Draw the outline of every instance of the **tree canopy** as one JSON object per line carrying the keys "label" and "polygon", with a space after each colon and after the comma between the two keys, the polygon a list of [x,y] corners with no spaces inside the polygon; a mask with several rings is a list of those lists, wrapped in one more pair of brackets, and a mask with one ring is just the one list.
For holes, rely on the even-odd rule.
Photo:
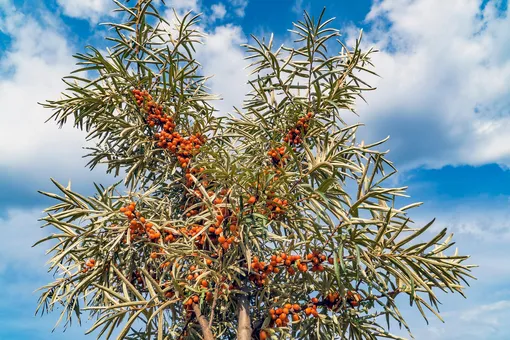
{"label": "tree canopy", "polygon": [[253,45],[245,45],[251,71],[250,88],[242,107],[228,113],[216,111],[213,104],[218,98],[207,89],[208,77],[203,74],[194,52],[202,37],[198,16],[191,13],[166,19],[156,1],[140,0],[134,3],[115,1],[121,23],[109,23],[111,46],[105,51],[89,46],[85,53],[76,54],[78,68],[64,80],[68,88],[61,98],[42,104],[54,112],[50,119],[61,125],[69,123],[88,133],[87,138],[94,143],[87,155],[91,169],[101,164],[120,181],[109,187],[95,184],[97,193],[89,198],[55,181],[56,193],[42,192],[56,203],[45,210],[44,226],[54,228],[53,234],[42,240],[50,249],[49,270],[55,273],[55,280],[42,288],[38,311],[44,313],[61,306],[61,320],[67,325],[80,320],[84,311],[95,320],[89,331],[100,338],[137,339],[266,339],[271,337],[297,339],[353,339],[400,338],[390,333],[390,325],[409,329],[396,304],[407,300],[424,315],[438,315],[438,291],[462,294],[472,266],[464,263],[467,257],[452,250],[452,238],[445,229],[434,235],[428,231],[433,221],[417,228],[407,213],[421,203],[399,206],[396,198],[405,196],[406,187],[387,187],[388,179],[397,171],[381,149],[385,140],[367,144],[356,140],[357,125],[347,125],[342,118],[354,112],[356,101],[373,88],[362,79],[365,75],[374,74],[371,56],[376,50],[361,51],[361,35],[353,46],[346,46],[323,12],[315,19],[305,12],[303,20],[293,24],[294,44],[276,47],[272,39],[253,39]]}

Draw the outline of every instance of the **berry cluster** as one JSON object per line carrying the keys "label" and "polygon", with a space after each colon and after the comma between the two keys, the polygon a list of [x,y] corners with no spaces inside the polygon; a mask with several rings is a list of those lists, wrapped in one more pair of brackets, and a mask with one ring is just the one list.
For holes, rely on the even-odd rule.
{"label": "berry cluster", "polygon": [[[338,292],[327,293],[321,302],[317,297],[313,297],[303,310],[299,304],[285,304],[283,308],[274,308],[269,310],[269,314],[271,318],[269,328],[287,327],[289,321],[289,317],[292,316],[292,322],[298,322],[301,320],[299,313],[303,311],[306,316],[311,316],[317,318],[319,317],[318,306],[324,306],[330,309],[333,309],[338,306],[343,301]],[[345,300],[353,308],[359,305],[359,304],[362,299],[360,295],[355,291],[348,291],[345,296]],[[259,334],[260,340],[268,338],[268,329],[262,329]],[[280,263],[279,259],[273,261]]]}
{"label": "berry cluster", "polygon": [[285,146],[281,146],[274,149],[269,149],[268,154],[271,158],[271,159],[273,166],[282,167],[284,167],[289,156],[289,155],[285,154],[286,148]]}
{"label": "berry cluster", "polygon": [[267,196],[268,196],[266,202],[266,206],[269,211],[267,216],[271,219],[275,219],[282,215],[286,212],[288,204],[288,200],[283,200],[277,197],[276,198],[274,193],[270,192]]}
{"label": "berry cluster", "polygon": [[319,317],[319,313],[318,313],[317,309],[319,302],[319,300],[315,297],[311,299],[311,303],[305,308],[305,312],[306,316],[310,316],[311,315],[316,318]]}
{"label": "berry cluster", "polygon": [[167,291],[168,287],[171,286],[170,282],[166,282],[162,284],[161,287],[163,290],[167,290],[166,292],[164,293],[166,298],[168,298],[169,299],[174,297],[175,296],[175,292],[172,290],[168,290]]}
{"label": "berry cluster", "polygon": [[181,136],[178,132],[174,132],[170,134],[163,131],[160,133],[156,133],[154,137],[159,139],[159,142],[157,143],[158,147],[163,148],[168,150],[176,156],[182,168],[186,168],[189,164],[192,157],[196,155],[199,151],[201,147],[205,142],[205,137],[199,133],[192,135],[188,138]]}
{"label": "berry cluster", "polygon": [[130,222],[129,228],[130,228],[131,237],[135,239],[141,237],[145,234],[151,240],[155,242],[161,237],[161,233],[156,229],[154,228],[154,224],[146,221],[146,219],[142,216],[140,212],[135,211],[136,207],[136,203],[132,201],[129,205],[120,208],[120,212],[124,213]]}
{"label": "berry cluster", "polygon": [[339,292],[332,292],[325,296],[324,301],[324,305],[330,309],[332,309],[339,304],[340,300],[341,301]]}
{"label": "berry cluster", "polygon": [[299,255],[286,255],[288,254],[282,252],[280,255],[272,255],[271,258],[270,265],[274,267],[281,266],[285,266],[287,269],[288,273],[292,275],[295,274],[295,270],[292,266],[295,264],[300,262],[301,256]]}
{"label": "berry cluster", "polygon": [[326,269],[325,268],[322,264],[323,262],[327,260],[327,259],[326,255],[322,254],[321,255],[318,251],[314,251],[306,256],[306,259],[312,263],[312,272],[320,271],[324,271]]}
{"label": "berry cluster", "polygon": [[[271,318],[271,320],[269,324],[269,328],[280,327],[286,327],[289,322],[289,317],[291,316],[293,322],[300,322],[300,317],[298,313],[302,310],[299,304],[293,304],[287,303],[289,304],[285,304],[283,308],[274,308],[269,310],[269,314]],[[268,338],[268,331],[264,329],[259,332],[259,339],[263,340]]]}
{"label": "berry cluster", "polygon": [[359,306],[359,305],[362,300],[362,298],[360,294],[355,291],[348,291],[346,294],[346,300],[353,308]]}
{"label": "berry cluster", "polygon": [[[192,224],[190,228],[181,228],[180,232],[185,235],[192,237],[201,234],[196,240],[196,245],[201,249],[205,249],[207,239],[211,240],[213,244],[218,244],[225,250],[229,249],[233,243],[237,242],[238,231],[236,214],[228,208],[224,206],[225,195],[229,192],[227,189],[222,189],[218,194],[213,201],[213,209],[215,212],[215,223],[207,227],[208,234],[202,232],[206,226],[203,221]],[[197,188],[191,193],[196,197],[189,197],[186,205],[180,206],[184,210],[188,206],[202,202],[202,193]],[[186,213],[187,218],[193,216],[202,211],[208,210],[208,207],[202,203],[201,208],[197,208],[190,210]],[[210,197],[215,195],[214,191],[210,191],[206,194]]]}
{"label": "berry cluster", "polygon": [[181,167],[185,168],[189,165],[191,158],[199,152],[200,148],[205,142],[205,136],[198,133],[190,136],[189,138],[183,137],[180,133],[175,131],[176,126],[173,118],[165,113],[162,106],[153,101],[152,96],[145,90],[141,91],[137,89],[131,90],[137,103],[147,114],[147,124],[151,127],[157,127],[159,132],[153,134],[157,141],[156,145],[160,148],[166,149],[176,156]]}
{"label": "berry cluster", "polygon": [[[186,171],[185,175],[186,181],[186,185],[187,187],[191,187],[194,183],[191,177],[193,175],[199,179],[205,179],[205,175],[203,175],[204,170],[206,169],[202,167],[200,168],[187,168]],[[199,197],[203,196],[202,195],[200,191],[201,190],[195,189],[195,194]]]}
{"label": "berry cluster", "polygon": [[269,310],[269,312],[271,319],[270,327],[276,326],[277,327],[286,327],[289,321],[289,316],[293,315],[292,316],[292,321],[296,322],[300,320],[298,313],[302,308],[297,304],[285,304],[283,308],[276,308]]}
{"label": "berry cluster", "polygon": [[259,261],[258,257],[254,256],[252,260],[251,266],[251,270],[254,272],[249,275],[249,280],[255,283],[259,287],[265,284],[268,277],[271,273],[279,273],[280,269],[276,266],[270,264],[268,265],[264,262]]}
{"label": "berry cluster", "polygon": [[309,125],[309,121],[312,117],[314,115],[310,112],[304,116],[298,119],[298,121],[294,127],[290,129],[286,135],[283,140],[292,146],[299,146],[302,142],[302,138],[306,133],[308,129]]}
{"label": "berry cluster", "polygon": [[164,241],[168,243],[171,243],[176,241],[179,235],[175,235],[171,232],[167,231],[163,231]]}
{"label": "berry cluster", "polygon": [[83,273],[87,273],[86,272],[94,267],[96,262],[95,259],[90,259],[85,262],[85,266],[82,270]]}

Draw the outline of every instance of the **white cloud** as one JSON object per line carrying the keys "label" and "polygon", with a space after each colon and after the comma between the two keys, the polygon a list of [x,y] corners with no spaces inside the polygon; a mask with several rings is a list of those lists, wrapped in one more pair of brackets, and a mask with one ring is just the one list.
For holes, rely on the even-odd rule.
{"label": "white cloud", "polygon": [[[481,303],[467,308],[458,307],[442,314],[445,321],[444,325],[439,320],[431,319],[430,325],[425,325],[423,321],[417,318],[410,323],[416,326],[412,328],[414,337],[418,339],[445,340],[458,340],[475,339],[479,340],[508,339],[509,334],[508,332],[507,321],[510,316],[510,300],[502,300],[486,303]],[[487,292],[488,300],[491,292]],[[462,303],[459,305],[466,305]]]}
{"label": "white cloud", "polygon": [[223,3],[219,3],[217,4],[213,4],[211,7],[212,14],[209,16],[209,20],[213,22],[216,20],[221,20],[225,17],[226,13],[226,9]]}
{"label": "white cloud", "polygon": [[221,115],[227,112],[233,113],[233,105],[240,109],[245,95],[250,90],[247,84],[249,71],[245,69],[247,63],[244,59],[244,51],[239,45],[247,41],[240,26],[230,25],[216,26],[212,32],[208,32],[208,36],[204,40],[204,45],[197,47],[197,59],[202,63],[204,75],[215,75],[209,81],[209,85],[213,93],[221,96],[223,100],[211,103],[219,110]]}
{"label": "white cloud", "polygon": [[245,15],[245,10],[248,5],[248,0],[229,0],[234,9],[235,14],[240,17],[244,17]]}
{"label": "white cloud", "polygon": [[58,3],[62,8],[65,15],[78,18],[87,19],[96,24],[99,18],[109,13],[115,6],[112,0],[85,0],[87,1],[79,0],[57,0]]}
{"label": "white cloud", "polygon": [[167,3],[168,7],[175,9],[176,12],[180,14],[190,11],[198,12],[200,8],[200,4],[199,4],[198,0],[172,0],[168,2]]}
{"label": "white cloud", "polygon": [[8,210],[5,218],[0,218],[0,229],[3,235],[10,235],[10,237],[4,237],[0,238],[0,257],[2,260],[0,263],[0,274],[8,267],[15,268],[22,267],[42,273],[46,271],[43,268],[45,260],[44,257],[45,250],[43,246],[32,248],[31,246],[38,240],[49,234],[46,231],[40,228],[39,218],[43,216],[40,209],[35,208],[28,210]]}
{"label": "white cloud", "polygon": [[[202,41],[204,43],[196,46],[197,53],[195,57],[202,66],[201,73],[207,76],[212,76],[207,83],[211,93],[220,96],[222,100],[212,101],[211,104],[218,110],[220,115],[224,115],[228,112],[233,113],[233,106],[241,108],[245,95],[250,89],[247,83],[248,79],[249,71],[244,68],[249,64],[244,60],[245,56],[244,50],[240,45],[247,41],[242,29],[240,26],[232,24],[227,24],[223,25],[210,27],[205,25],[199,25],[197,29],[206,34]],[[173,12],[169,9],[164,15],[171,24],[176,22]],[[210,21],[210,17],[204,17],[205,21]]]}
{"label": "white cloud", "polygon": [[481,10],[482,0],[400,0],[394,1],[380,0],[375,2],[366,19],[375,27],[365,35],[365,43],[379,48],[383,51],[374,55],[376,70],[382,78],[366,78],[379,89],[366,95],[368,106],[360,103],[359,110],[360,118],[347,117],[351,121],[360,120],[368,126],[360,131],[374,140],[391,135],[389,144],[392,151],[389,156],[406,169],[423,165],[430,167],[439,167],[449,164],[465,164],[476,165],[495,162],[506,165],[510,164],[510,59],[510,37],[508,9],[502,12],[496,8],[499,1],[490,1]]}
{"label": "white cloud", "polygon": [[0,169],[5,173],[25,177],[28,182],[32,180],[41,181],[51,176],[66,179],[73,175],[75,179],[89,171],[83,168],[86,163],[82,156],[85,152],[80,148],[85,145],[84,134],[68,126],[60,129],[52,122],[44,123],[52,113],[37,103],[60,98],[60,93],[66,86],[60,79],[73,69],[75,62],[71,56],[73,52],[62,32],[57,29],[61,21],[47,13],[42,15],[39,20],[5,7],[5,12],[0,9],[0,15],[2,19],[1,30],[11,38],[11,45],[4,53],[0,62],[0,99],[2,103],[0,131]]}
{"label": "white cloud", "polygon": [[[435,217],[437,218],[431,230],[420,237],[420,241],[428,240],[440,230],[447,227],[449,233],[453,232],[455,245],[449,251],[459,250],[459,254],[471,256],[466,263],[479,265],[471,271],[478,280],[468,280],[470,286],[465,289],[466,299],[457,294],[444,294],[438,291],[438,297],[441,302],[440,311],[445,323],[440,322],[432,313],[427,313],[430,324],[427,325],[415,307],[409,307],[407,298],[402,297],[399,302],[400,310],[406,319],[416,339],[448,340],[475,339],[509,339],[510,331],[505,322],[510,316],[510,292],[507,287],[510,277],[510,267],[508,263],[510,252],[508,245],[510,233],[508,198],[503,196],[491,198],[461,199],[452,202],[444,202],[436,204],[429,202],[409,215],[416,222],[415,227],[421,227]],[[393,329],[393,332],[407,338],[406,331]]]}

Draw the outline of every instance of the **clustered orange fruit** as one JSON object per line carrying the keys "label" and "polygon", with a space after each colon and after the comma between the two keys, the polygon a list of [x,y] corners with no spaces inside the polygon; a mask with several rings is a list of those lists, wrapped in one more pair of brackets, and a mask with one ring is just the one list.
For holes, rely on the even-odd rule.
{"label": "clustered orange fruit", "polygon": [[[186,181],[186,185],[187,187],[191,187],[194,183],[191,177],[192,175],[198,178],[199,179],[205,179],[206,177],[203,173],[206,169],[202,167],[200,168],[196,168],[192,167],[194,168],[187,168],[186,171],[185,175]],[[200,191],[201,190],[195,189],[195,194],[199,197],[203,196],[202,195]],[[202,184],[206,184],[203,186],[207,187],[208,182],[202,182]]]}
{"label": "clustered orange fruit", "polygon": [[[289,319],[290,316],[293,322],[299,322],[301,319],[299,313],[303,311],[305,315],[317,318],[319,317],[318,306],[325,306],[330,309],[338,306],[342,300],[338,292],[327,293],[322,302],[316,297],[311,298],[310,302],[305,305],[307,306],[303,308],[297,303],[291,304],[289,303],[284,305],[283,308],[274,308],[269,310],[269,314],[271,318],[269,328],[288,327]],[[353,308],[359,305],[362,300],[361,296],[355,291],[348,291],[345,296],[345,299]],[[260,331],[259,336],[261,340],[269,338],[269,332],[267,328]]]}
{"label": "clustered orange fruit", "polygon": [[326,269],[325,268],[322,264],[323,262],[327,260],[327,259],[326,255],[322,254],[321,255],[318,251],[314,250],[314,251],[306,256],[306,259],[312,263],[312,272],[320,271],[324,271]]}
{"label": "clustered orange fruit", "polygon": [[311,304],[310,304],[305,308],[305,312],[306,316],[310,316],[310,315],[317,318],[319,315],[317,309],[319,301],[316,297],[315,297],[311,299]]}
{"label": "clustered orange fruit", "polygon": [[306,263],[301,263],[301,255],[290,255],[283,252],[278,255],[272,255],[269,264],[259,260],[259,258],[255,256],[252,260],[251,267],[252,272],[249,276],[250,281],[254,282],[258,286],[262,286],[266,283],[268,278],[270,274],[276,274],[280,272],[280,267],[284,267],[287,269],[288,273],[292,275],[296,273],[296,272],[293,266],[296,265],[299,270],[306,271]]}
{"label": "clustered orange fruit", "polygon": [[141,237],[145,235],[152,241],[156,242],[161,237],[161,233],[155,228],[153,223],[149,222],[142,216],[140,212],[136,211],[136,202],[132,202],[128,205],[120,208],[120,212],[124,213],[130,222],[130,229],[131,237],[135,239]]}
{"label": "clustered orange fruit", "polygon": [[195,302],[195,304],[197,303],[201,300],[200,299],[198,295],[191,295],[184,303],[185,308],[188,312],[188,313],[192,312],[193,308],[192,307]]}
{"label": "clustered orange fruit", "polygon": [[82,270],[83,273],[85,273],[90,269],[91,269],[95,266],[96,262],[95,259],[91,258],[92,259],[88,259],[85,263],[85,267]]}
{"label": "clustered orange fruit", "polygon": [[268,154],[271,158],[272,164],[275,166],[280,167],[284,167],[289,156],[289,155],[285,154],[286,148],[285,146],[281,146],[276,148],[268,150]]}
{"label": "clustered orange fruit", "polygon": [[[207,240],[209,240],[215,245],[219,245],[225,251],[229,249],[233,243],[237,243],[239,234],[238,232],[236,212],[234,212],[224,204],[225,198],[228,193],[228,189],[222,188],[217,195],[213,190],[207,191],[207,196],[211,197],[216,196],[212,202],[215,220],[213,224],[206,224],[205,220],[196,221],[188,227],[184,227],[180,229],[181,234],[191,237],[197,236],[194,243],[201,249],[207,249]],[[200,190],[196,189],[191,192],[194,197],[188,195],[186,205],[181,206],[182,210],[187,211],[186,216],[190,217],[209,209],[207,205],[202,200],[203,196]],[[198,207],[190,210],[185,208],[198,204]],[[203,170],[199,170],[201,173]]]}
{"label": "clustered orange fruit", "polygon": [[[167,290],[164,294],[166,298],[173,298],[175,296],[175,292],[172,290]],[[161,287],[164,291],[165,290],[170,286],[170,282],[166,282],[161,285]]]}
{"label": "clustered orange fruit", "polygon": [[133,89],[132,92],[135,97],[137,103],[147,114],[147,123],[151,128],[158,127],[158,132],[154,133],[154,137],[157,141],[156,145],[160,148],[166,149],[176,156],[179,163],[182,168],[186,168],[189,164],[193,156],[199,153],[201,147],[205,142],[205,136],[199,133],[193,134],[187,138],[183,136],[175,130],[176,125],[173,118],[165,113],[162,106],[153,101],[153,97],[145,90]]}
{"label": "clustered orange fruit", "polygon": [[280,266],[284,266],[286,267],[289,274],[295,274],[295,270],[292,266],[295,264],[300,265],[301,256],[299,255],[289,255],[283,252],[279,255],[272,255],[271,258],[270,265],[274,267]]}
{"label": "clustered orange fruit", "polygon": [[153,127],[158,126],[162,126],[164,131],[171,131],[175,128],[175,124],[172,117],[165,114],[162,106],[153,101],[153,97],[145,90],[133,89],[132,92],[136,100],[138,106],[144,109],[147,113],[147,121],[149,126]]}
{"label": "clustered orange fruit", "polygon": [[288,204],[287,200],[276,197],[274,192],[269,192],[267,196],[266,205],[266,206],[268,210],[268,217],[271,219],[275,219],[282,215],[286,212]]}
{"label": "clustered orange fruit", "polygon": [[[269,310],[269,314],[271,318],[268,328],[281,327],[287,327],[289,320],[289,316],[293,322],[299,322],[301,318],[300,318],[299,314],[302,310],[300,305],[296,303],[292,304],[288,303],[281,308],[277,307]],[[267,339],[268,335],[267,329],[262,329],[259,334],[260,340]]]}
{"label": "clustered orange fruit", "polygon": [[276,266],[259,261],[258,257],[254,256],[252,260],[251,267],[252,272],[249,276],[249,280],[253,282],[258,286],[263,286],[266,282],[267,279],[270,274],[275,273],[275,274],[280,272],[280,269]]}
{"label": "clustered orange fruit", "polygon": [[324,301],[325,306],[326,306],[331,309],[332,308],[337,305],[340,301],[340,293],[338,292],[333,292],[329,293],[325,296]]}
{"label": "clustered orange fruit", "polygon": [[156,133],[154,138],[159,138],[158,147],[164,148],[168,150],[176,156],[182,168],[186,168],[189,164],[193,156],[199,153],[200,148],[205,142],[205,137],[199,133],[191,135],[188,139],[182,136],[177,132],[173,132],[172,134],[168,134],[164,135],[164,130],[160,133]]}
{"label": "clustered orange fruit", "polygon": [[346,296],[346,300],[353,308],[359,306],[359,305],[362,300],[362,298],[360,294],[355,291],[347,291]]}
{"label": "clustered orange fruit", "polygon": [[307,132],[309,126],[309,122],[313,115],[313,113],[309,112],[304,117],[299,118],[295,126],[289,130],[287,134],[283,140],[292,146],[297,146],[302,143],[302,138]]}
{"label": "clustered orange fruit", "polygon": [[289,321],[289,317],[291,317],[292,321],[296,322],[300,320],[299,314],[297,313],[301,311],[301,307],[297,304],[293,304],[287,303],[289,304],[285,304],[283,308],[275,308],[268,311],[271,317],[271,321],[269,325],[271,327],[286,327]]}

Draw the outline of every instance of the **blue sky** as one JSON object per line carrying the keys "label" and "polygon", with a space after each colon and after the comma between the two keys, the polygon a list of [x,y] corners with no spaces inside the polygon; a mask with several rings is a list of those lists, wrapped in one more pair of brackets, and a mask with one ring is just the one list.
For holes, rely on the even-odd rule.
{"label": "blue sky", "polygon": [[[202,28],[209,35],[197,53],[205,73],[216,75],[210,83],[213,92],[222,94],[224,100],[217,104],[218,110],[229,111],[233,105],[239,106],[247,89],[244,52],[238,45],[248,41],[251,33],[260,36],[274,32],[277,41],[287,43],[292,22],[300,18],[304,8],[316,16],[325,5],[328,17],[336,17],[335,26],[341,30],[347,42],[352,43],[360,28],[364,29],[364,47],[375,46],[381,51],[373,57],[376,68],[381,77],[368,79],[378,90],[366,96],[368,104],[358,103],[359,117],[347,114],[347,121],[365,123],[359,134],[367,142],[391,136],[386,146],[391,150],[389,157],[401,171],[396,179],[397,185],[408,185],[412,200],[426,202],[411,215],[420,224],[437,217],[436,228],[448,227],[455,235],[460,252],[472,254],[472,262],[481,265],[474,273],[479,277],[467,291],[468,300],[455,296],[443,296],[444,325],[432,318],[430,327],[413,310],[409,310],[410,323],[417,339],[510,339],[510,327],[506,321],[510,316],[510,268],[508,264],[510,235],[510,23],[507,1],[493,0],[332,0],[322,1],[300,0],[171,0],[166,3],[180,10],[192,9],[204,13]],[[44,249],[29,247],[46,232],[39,229],[37,219],[48,202],[35,191],[51,189],[49,178],[53,177],[62,182],[72,181],[73,187],[85,193],[91,192],[93,180],[104,184],[112,181],[100,171],[89,172],[82,157],[83,134],[68,128],[59,129],[53,124],[42,124],[49,114],[35,103],[57,97],[63,87],[60,79],[73,69],[72,54],[81,51],[87,43],[105,48],[104,31],[97,23],[110,20],[110,0],[0,0],[0,193],[0,227],[4,236],[0,241],[0,339],[85,339],[83,327],[74,326],[63,334],[61,327],[51,334],[56,315],[34,317],[37,296],[32,291],[51,279],[44,269]]]}

